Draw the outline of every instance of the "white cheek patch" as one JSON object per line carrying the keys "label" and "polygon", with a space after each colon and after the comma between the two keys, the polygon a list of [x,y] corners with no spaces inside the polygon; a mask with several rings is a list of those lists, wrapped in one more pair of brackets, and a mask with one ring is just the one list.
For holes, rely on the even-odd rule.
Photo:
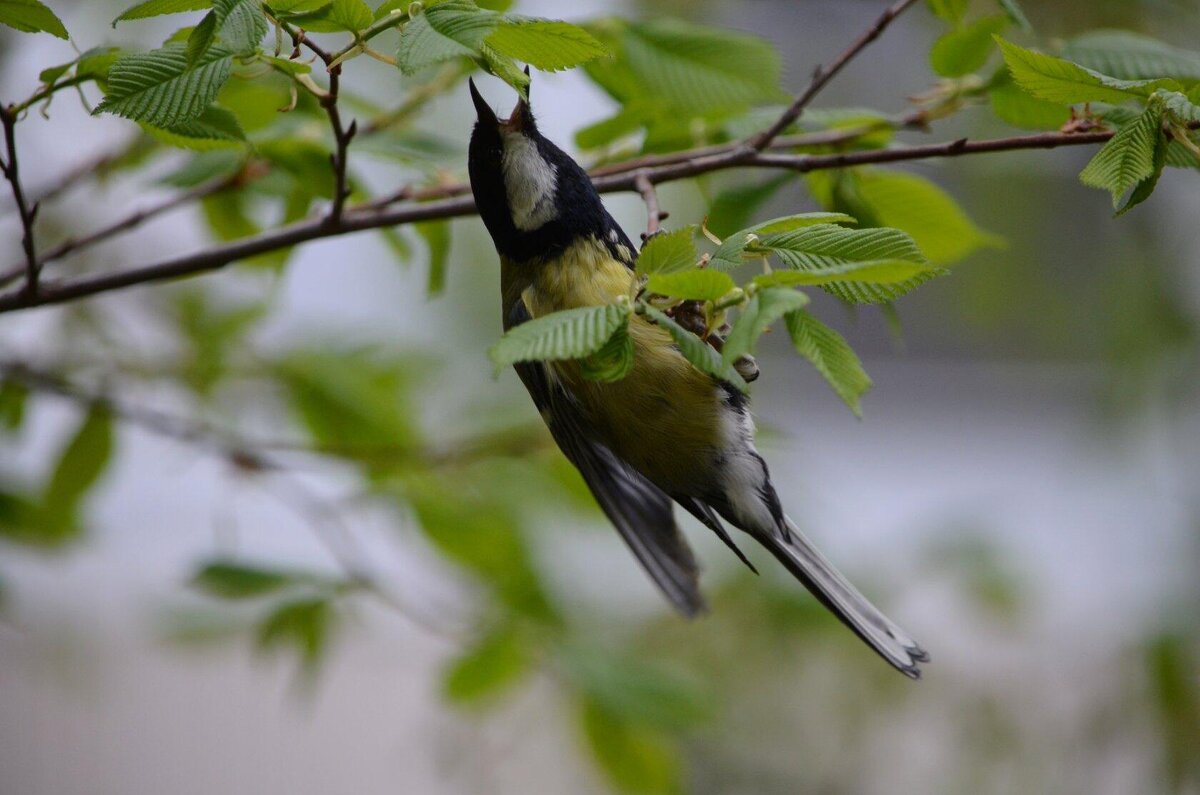
{"label": "white cheek patch", "polygon": [[506,133],[504,137],[504,147],[502,162],[506,195],[513,222],[517,229],[524,231],[536,230],[557,216],[555,197],[557,181],[557,168],[544,159],[538,150],[536,143],[520,133]]}

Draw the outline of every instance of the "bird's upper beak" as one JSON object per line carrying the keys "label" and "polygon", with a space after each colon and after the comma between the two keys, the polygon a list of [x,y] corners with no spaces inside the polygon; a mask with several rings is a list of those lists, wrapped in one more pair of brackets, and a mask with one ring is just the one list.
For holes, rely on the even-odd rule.
{"label": "bird's upper beak", "polygon": [[[535,129],[536,125],[529,103],[524,97],[520,97],[508,119],[500,120],[485,99],[481,95],[472,79],[468,80],[470,93],[476,110],[479,123],[495,127],[503,127],[506,131],[525,132],[531,132]],[[530,71],[526,66],[526,75]]]}
{"label": "bird's upper beak", "polygon": [[500,123],[493,110],[479,92],[473,80],[473,78],[468,80],[471,97],[477,112],[477,118],[479,123],[494,127],[498,127]]}

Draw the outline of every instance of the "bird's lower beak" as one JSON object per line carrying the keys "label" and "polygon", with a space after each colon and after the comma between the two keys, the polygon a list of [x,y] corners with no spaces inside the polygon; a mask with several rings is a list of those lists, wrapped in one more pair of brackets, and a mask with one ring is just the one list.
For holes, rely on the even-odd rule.
{"label": "bird's lower beak", "polygon": [[469,79],[469,90],[476,110],[479,123],[497,127],[500,123],[495,113],[480,93],[472,79]]}

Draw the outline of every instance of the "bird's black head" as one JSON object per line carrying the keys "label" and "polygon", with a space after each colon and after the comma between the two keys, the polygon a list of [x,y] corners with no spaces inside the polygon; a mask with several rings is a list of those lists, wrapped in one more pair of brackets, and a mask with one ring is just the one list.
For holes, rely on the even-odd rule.
{"label": "bird's black head", "polygon": [[470,91],[478,116],[471,139],[469,150],[469,170],[471,186],[479,212],[500,254],[514,262],[530,262],[553,256],[579,238],[593,235],[602,240],[624,239],[604,208],[586,172],[567,154],[540,134],[528,101],[520,99],[508,119],[500,120],[471,81]]}

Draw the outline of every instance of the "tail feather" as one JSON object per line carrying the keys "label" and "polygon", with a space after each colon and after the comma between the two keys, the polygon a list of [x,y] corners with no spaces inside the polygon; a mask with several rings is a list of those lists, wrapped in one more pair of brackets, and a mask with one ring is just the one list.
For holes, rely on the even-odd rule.
{"label": "tail feather", "polygon": [[774,554],[804,586],[848,627],[890,664],[912,679],[921,677],[917,663],[929,662],[929,655],[909,635],[880,612],[839,572],[816,549],[790,519],[784,519],[784,526],[772,534],[754,533],[755,537]]}

